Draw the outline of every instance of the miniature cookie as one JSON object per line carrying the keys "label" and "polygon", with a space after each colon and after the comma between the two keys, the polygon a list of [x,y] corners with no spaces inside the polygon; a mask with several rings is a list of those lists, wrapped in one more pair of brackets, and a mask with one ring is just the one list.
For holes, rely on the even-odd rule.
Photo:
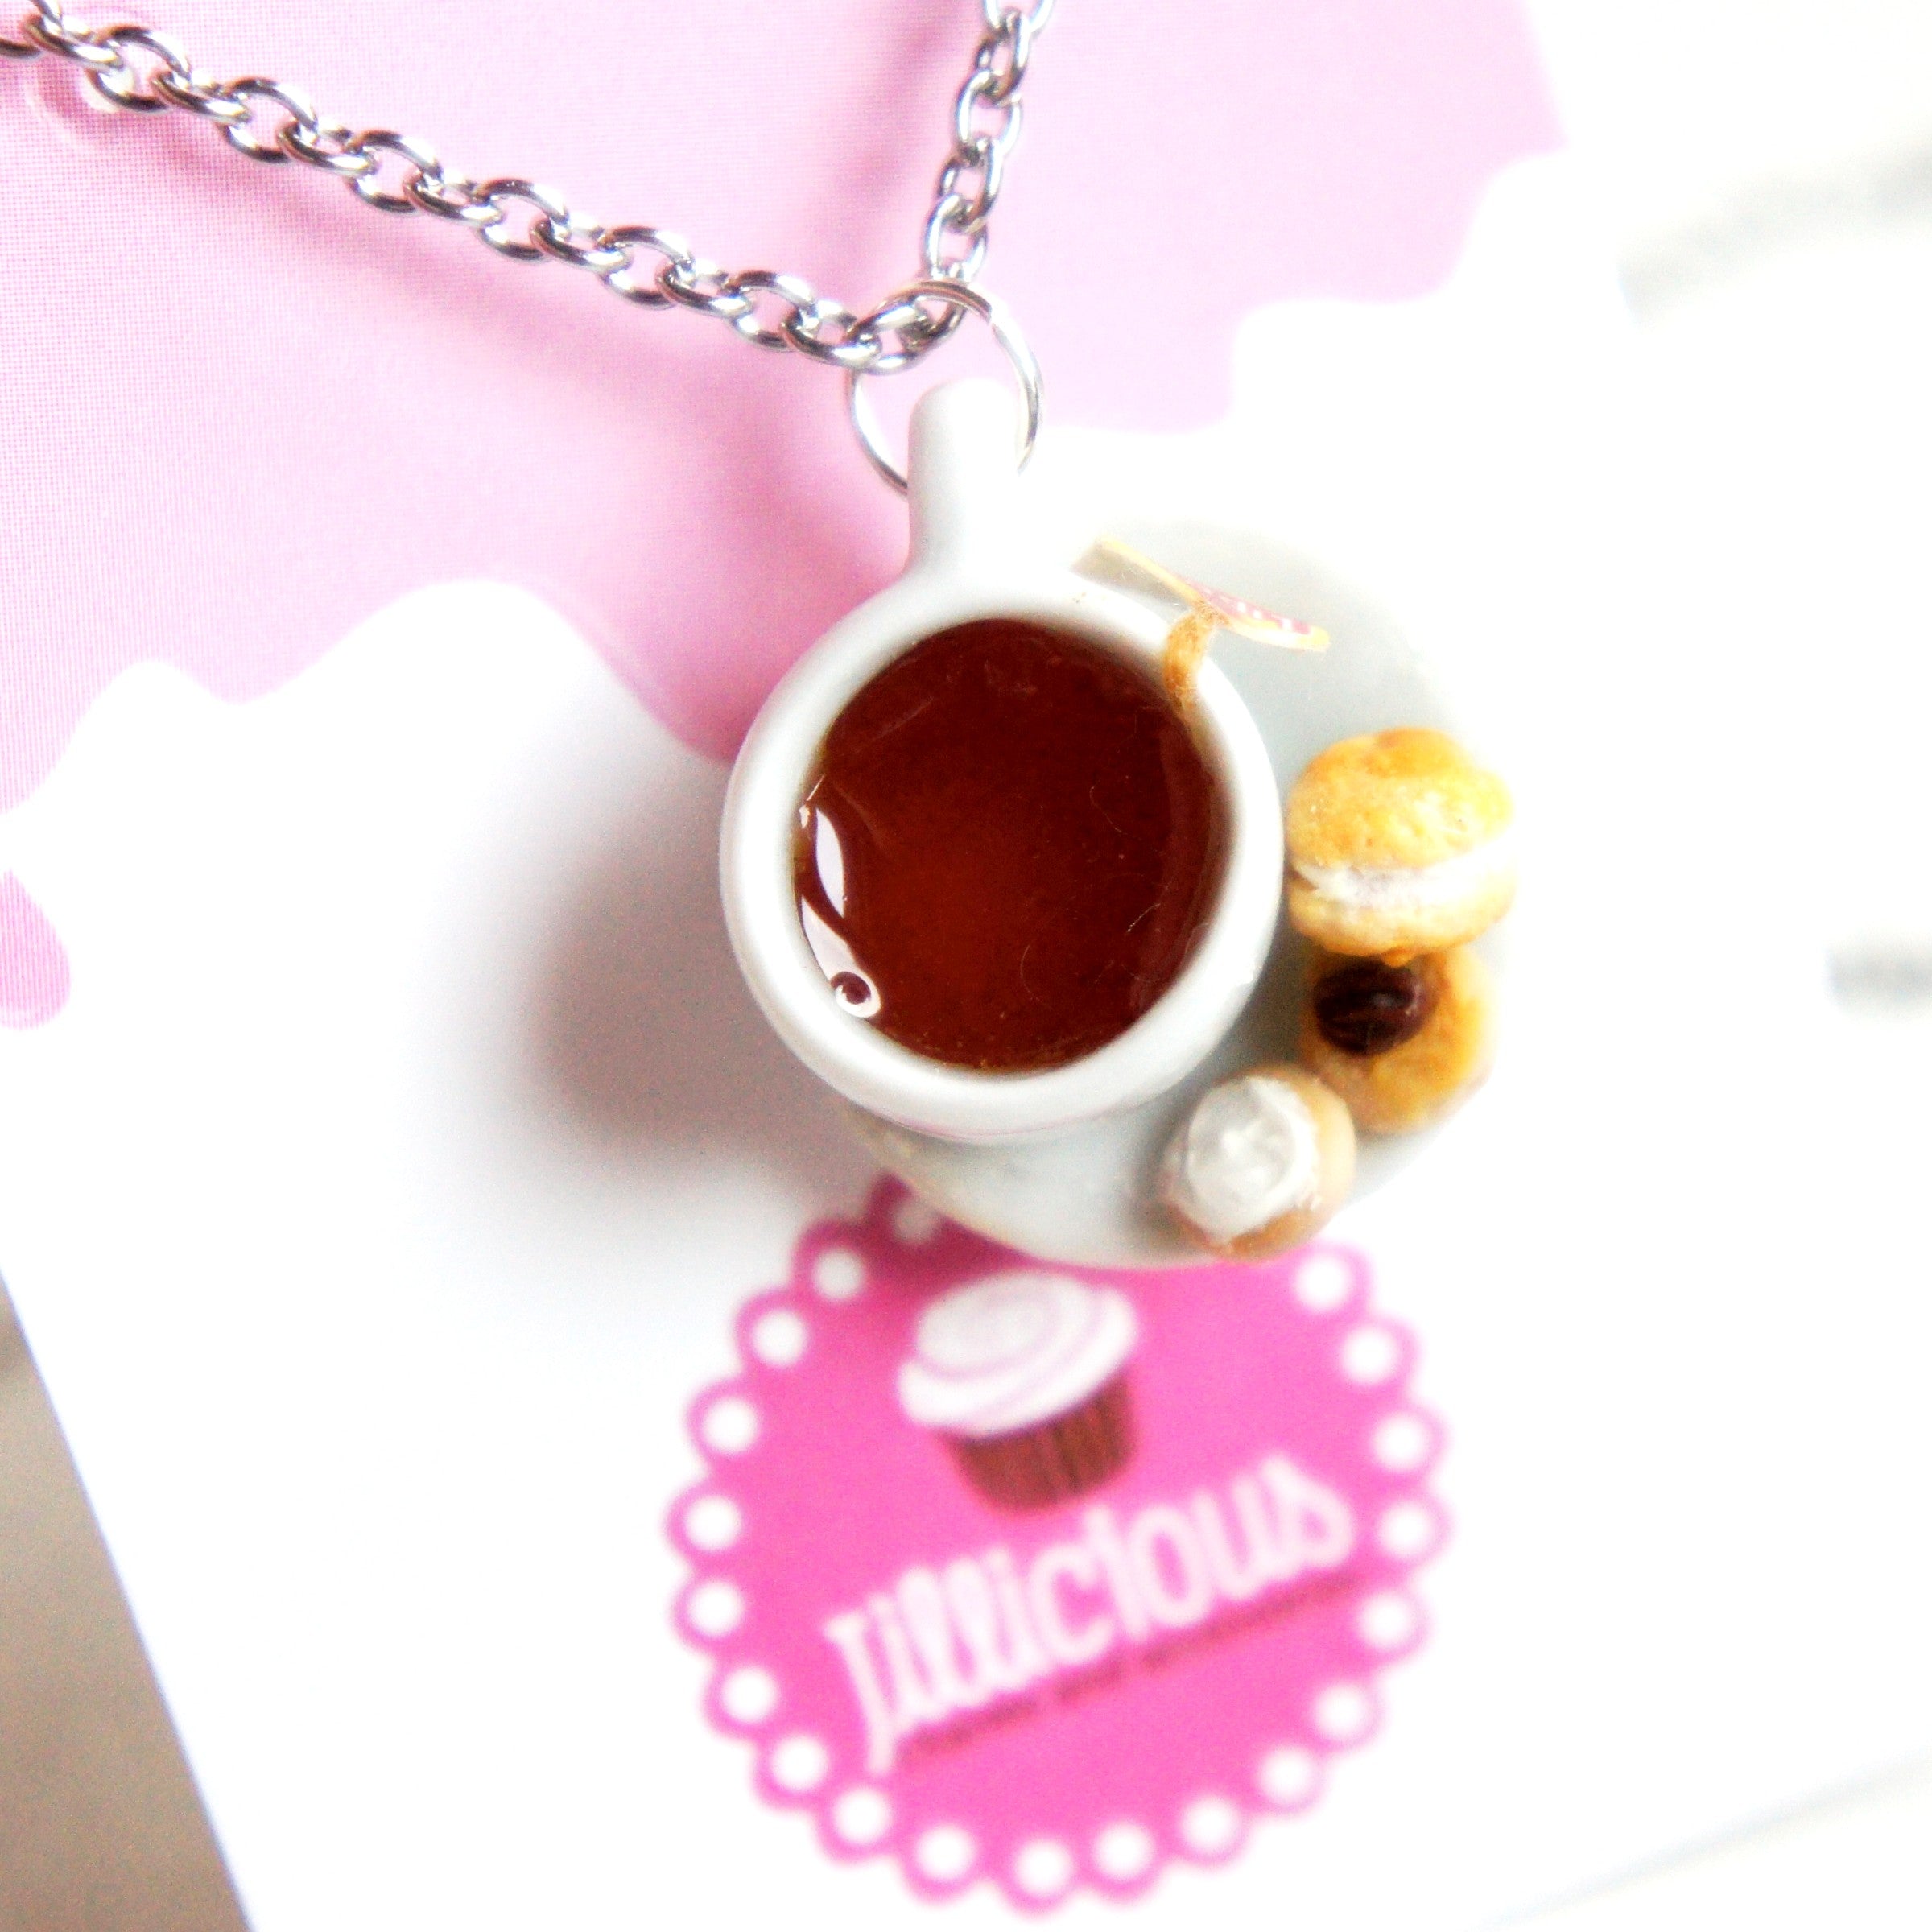
{"label": "miniature cookie", "polygon": [[1345,1102],[1360,1132],[1380,1135],[1410,1132],[1444,1117],[1486,1077],[1494,1057],[1496,1028],[1491,977],[1480,957],[1467,947],[1418,956],[1401,967],[1381,960],[1317,956],[1302,1009],[1298,1048],[1302,1059]]}
{"label": "miniature cookie", "polygon": [[1188,1235],[1212,1252],[1234,1259],[1259,1260],[1284,1252],[1314,1236],[1341,1205],[1354,1179],[1355,1133],[1347,1108],[1318,1078],[1300,1067],[1277,1064],[1261,1067],[1214,1087],[1201,1097],[1166,1151],[1161,1173],[1162,1197]]}
{"label": "miniature cookie", "polygon": [[1507,911],[1516,888],[1509,794],[1500,778],[1476,766],[1453,740],[1435,730],[1403,728],[1346,740],[1328,747],[1308,764],[1290,793],[1287,807],[1290,915],[1294,927],[1331,952],[1354,956],[1402,956],[1446,949],[1474,938]]}
{"label": "miniature cookie", "polygon": [[913,1353],[898,1371],[899,1401],[910,1421],[941,1435],[969,1482],[988,1500],[1005,1508],[1033,1509],[1094,1489],[1121,1468],[1131,1455],[1134,1438],[1125,1366],[1138,1336],[1132,1303],[1118,1290],[1093,1288],[1071,1277],[1035,1269],[1014,1269],[950,1290],[925,1309],[917,1325]]}

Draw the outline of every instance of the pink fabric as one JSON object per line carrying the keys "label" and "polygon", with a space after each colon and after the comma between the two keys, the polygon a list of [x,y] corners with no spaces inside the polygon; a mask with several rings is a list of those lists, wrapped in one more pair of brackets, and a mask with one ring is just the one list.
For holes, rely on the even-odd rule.
{"label": "pink fabric", "polygon": [[[380,219],[308,168],[254,166],[185,117],[96,114],[46,60],[0,65],[0,229],[8,238],[0,305],[9,397],[0,431],[0,807],[32,791],[96,695],[127,665],[159,658],[237,700],[274,689],[375,609],[414,585],[483,574],[530,586],[571,616],[657,716],[690,745],[726,757],[774,678],[829,621],[891,573],[903,544],[900,509],[862,467],[832,373],[749,349],[715,321],[630,308],[557,264],[520,269],[431,217]],[[1000,210],[987,280],[1017,305],[1047,368],[1056,422],[1152,430],[1200,422],[1224,406],[1230,338],[1244,309],[1287,296],[1414,296],[1447,274],[1482,188],[1501,165],[1555,144],[1552,114],[1515,0],[1277,0],[1202,8],[1179,0],[1067,0],[1035,55],[1025,134]],[[904,280],[980,12],[973,0],[720,0],[592,5],[554,33],[510,0],[171,0],[165,23],[210,69],[294,79],[339,118],[422,133],[454,167],[555,182],[584,213],[671,225],[724,261],[796,270],[854,305]]]}
{"label": "pink fabric", "polygon": [[671,1511],[671,1534],[694,1571],[678,1603],[679,1627],[713,1662],[705,1709],[718,1728],[753,1745],[755,1786],[766,1802],[808,1810],[833,1856],[896,1856],[914,1890],[934,1897],[989,1879],[1021,1907],[1049,1908],[1084,1885],[1119,1897],[1141,1891],[1174,1857],[1214,1863],[1237,1852],[1253,1816],[1314,1802],[1330,1754],[1367,1743],[1379,1723],[1378,1674],[1422,1643],[1424,1616],[1409,1583],[1447,1531],[1427,1484],[1441,1434],[1406,1394],[1414,1343],[1371,1311],[1369,1264],[1356,1250],[1317,1245],[1273,1265],[1138,1274],[1055,1269],[1128,1298],[1137,1330],[1121,1376],[1124,1455],[1053,1502],[1019,1510],[990,1501],[941,1436],[908,1420],[896,1388],[921,1313],[936,1297],[1023,1264],[1019,1256],[924,1214],[894,1183],[881,1185],[861,1222],[822,1222],[800,1239],[789,1285],[748,1302],[737,1323],[743,1367],[693,1403],[694,1433],[708,1471]]}
{"label": "pink fabric", "polygon": [[45,1023],[59,1012],[67,999],[70,976],[68,960],[53,927],[16,877],[10,873],[0,877],[0,1024],[26,1028]]}

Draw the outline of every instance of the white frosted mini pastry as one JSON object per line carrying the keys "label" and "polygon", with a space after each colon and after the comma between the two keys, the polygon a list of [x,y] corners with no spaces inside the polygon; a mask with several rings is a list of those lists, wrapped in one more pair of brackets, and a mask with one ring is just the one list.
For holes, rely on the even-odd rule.
{"label": "white frosted mini pastry", "polygon": [[1335,954],[1397,957],[1448,949],[1474,938],[1509,910],[1516,884],[1511,799],[1500,778],[1476,765],[1452,739],[1434,730],[1402,728],[1346,740],[1328,747],[1307,766],[1290,793],[1287,807],[1290,915],[1296,928]]}
{"label": "white frosted mini pastry", "polygon": [[1161,1172],[1162,1197],[1187,1234],[1212,1252],[1234,1259],[1259,1260],[1282,1253],[1317,1233],[1344,1201],[1354,1177],[1356,1141],[1348,1108],[1319,1079],[1298,1067],[1269,1064],[1212,1087],[1197,1103],[1166,1150]]}
{"label": "white frosted mini pastry", "polygon": [[908,1419],[943,1436],[968,1480],[986,1499],[1010,1509],[1041,1507],[1093,1488],[1121,1467],[1133,1450],[1132,1418],[1123,1371],[1137,1338],[1137,1320],[1125,1294],[1046,1270],[1017,1268],[952,1290],[927,1307],[917,1325],[913,1352],[898,1372],[898,1397]]}

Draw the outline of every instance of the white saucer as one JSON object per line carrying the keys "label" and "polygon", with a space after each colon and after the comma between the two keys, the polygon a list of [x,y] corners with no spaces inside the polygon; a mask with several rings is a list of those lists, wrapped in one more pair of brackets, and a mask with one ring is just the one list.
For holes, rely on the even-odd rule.
{"label": "white saucer", "polygon": [[[1130,1268],[1198,1265],[1203,1256],[1174,1234],[1154,1195],[1154,1177],[1160,1154],[1187,1108],[1214,1081],[1262,1060],[1291,1058],[1304,945],[1283,919],[1258,992],[1219,1050],[1180,1086],[1139,1108],[1037,1141],[971,1147],[919,1135],[853,1109],[858,1131],[880,1162],[948,1218],[1042,1259]],[[1325,654],[1290,654],[1224,634],[1214,646],[1214,658],[1238,688],[1259,724],[1284,795],[1308,760],[1331,741],[1397,725],[1426,725],[1463,734],[1389,613],[1331,571],[1265,535],[1195,525],[1149,522],[1118,530],[1122,539],[1184,575],[1327,629],[1333,642]],[[1454,1121],[1416,1134],[1360,1143],[1356,1198],[1384,1185],[1442,1132],[1454,1130]],[[1502,952],[1492,934],[1480,943],[1500,979]]]}

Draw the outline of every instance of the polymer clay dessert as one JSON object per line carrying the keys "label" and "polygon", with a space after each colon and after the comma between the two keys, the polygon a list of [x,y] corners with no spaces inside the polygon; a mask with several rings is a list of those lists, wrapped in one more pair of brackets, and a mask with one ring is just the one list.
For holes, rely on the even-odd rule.
{"label": "polymer clay dessert", "polygon": [[1493,1062],[1496,1036],[1493,992],[1489,972],[1473,949],[1459,947],[1416,957],[1406,964],[1317,955],[1312,963],[1300,1022],[1299,1051],[1302,1059],[1345,1103],[1358,1130],[1384,1136],[1413,1131],[1445,1117],[1481,1082]]}
{"label": "polymer clay dessert", "polygon": [[1457,946],[1478,935],[1509,910],[1516,885],[1510,796],[1500,778],[1476,765],[1454,740],[1435,730],[1406,727],[1344,740],[1323,750],[1305,769],[1290,793],[1286,811],[1289,914],[1295,928],[1334,953],[1397,958]]}
{"label": "polymer clay dessert", "polygon": [[1010,1510],[1042,1508],[1094,1488],[1124,1467],[1134,1445],[1125,1366],[1139,1332],[1133,1307],[1124,1294],[1045,1270],[1019,1269],[988,1277],[947,1292],[924,1309],[917,1324],[913,1355],[899,1368],[899,1402],[910,1420],[941,1435],[972,1486],[989,1501]]}
{"label": "polymer clay dessert", "polygon": [[1356,1140],[1349,1110],[1319,1078],[1299,1067],[1268,1064],[1216,1085],[1201,1096],[1166,1152],[1160,1177],[1161,1196],[1187,1235],[1212,1252],[1233,1260],[1263,1260],[1296,1246],[1319,1232],[1344,1201],[1354,1178]]}

